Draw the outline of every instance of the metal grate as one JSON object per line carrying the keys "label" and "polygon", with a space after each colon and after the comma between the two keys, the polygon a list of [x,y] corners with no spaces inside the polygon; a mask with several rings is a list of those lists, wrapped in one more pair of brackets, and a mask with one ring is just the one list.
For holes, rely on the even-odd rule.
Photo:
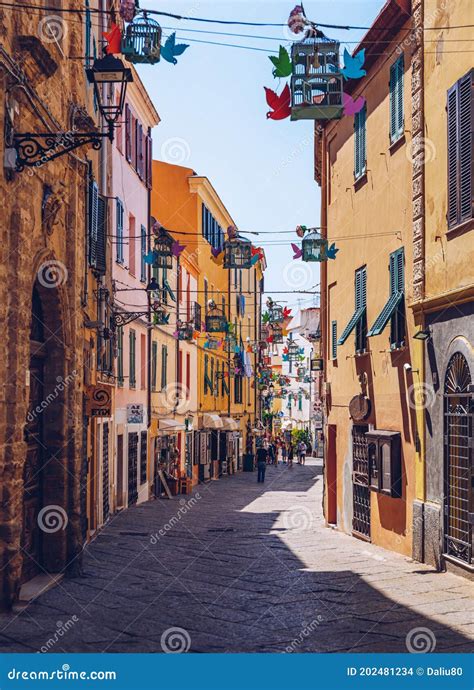
{"label": "metal grate", "polygon": [[455,353],[450,361],[446,375],[444,404],[445,424],[445,435],[444,439],[445,453],[445,502],[444,506],[445,518],[444,531],[445,553],[467,563],[472,563],[472,526],[469,515],[473,513],[472,478],[472,449],[474,406],[472,394],[468,392],[471,382],[469,367],[462,353]]}
{"label": "metal grate", "polygon": [[147,431],[142,431],[140,435],[140,483],[142,484],[147,481]]}
{"label": "metal grate", "polygon": [[368,453],[367,440],[365,434],[368,430],[368,426],[358,425],[354,425],[352,431],[353,465],[353,519],[352,526],[353,532],[370,540],[370,495],[368,471]]}
{"label": "metal grate", "polygon": [[109,426],[108,422],[103,422],[103,432],[102,447],[103,451],[102,455],[103,465],[103,485],[102,483],[103,491],[103,522],[105,523],[109,516],[110,509],[109,498]]}
{"label": "metal grate", "polygon": [[136,503],[138,499],[137,472],[138,437],[138,433],[134,432],[128,434],[128,506]]}

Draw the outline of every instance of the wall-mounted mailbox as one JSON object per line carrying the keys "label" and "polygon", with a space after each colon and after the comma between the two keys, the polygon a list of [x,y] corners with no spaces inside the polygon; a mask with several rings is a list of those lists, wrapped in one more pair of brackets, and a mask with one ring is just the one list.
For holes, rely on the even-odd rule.
{"label": "wall-mounted mailbox", "polygon": [[366,432],[368,455],[369,477],[369,484],[371,489],[392,497],[401,498],[402,494],[401,455],[401,437],[399,432],[380,430]]}

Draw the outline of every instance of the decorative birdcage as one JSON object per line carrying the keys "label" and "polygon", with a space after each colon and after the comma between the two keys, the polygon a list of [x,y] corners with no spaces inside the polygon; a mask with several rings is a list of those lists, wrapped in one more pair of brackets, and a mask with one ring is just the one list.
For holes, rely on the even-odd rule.
{"label": "decorative birdcage", "polygon": [[275,302],[273,302],[270,298],[267,300],[268,314],[270,324],[276,324],[281,323],[284,319],[283,307]]}
{"label": "decorative birdcage", "polygon": [[122,38],[121,51],[129,62],[136,63],[156,64],[160,59],[161,41],[162,31],[158,22],[148,18],[147,13],[143,11],[143,15],[137,15],[127,27]]}
{"label": "decorative birdcage", "polygon": [[237,346],[237,340],[234,334],[227,333],[225,337],[224,342],[224,348],[225,352],[230,353],[234,353]]}
{"label": "decorative birdcage", "polygon": [[274,344],[279,344],[283,343],[283,331],[282,327],[278,324],[274,324],[272,328],[272,340]]}
{"label": "decorative birdcage", "polygon": [[219,332],[223,332],[227,331],[228,326],[228,322],[224,312],[220,310],[217,306],[213,304],[209,308],[209,310],[205,317],[206,331],[210,333]]}
{"label": "decorative birdcage", "polygon": [[247,269],[251,268],[252,252],[252,244],[248,239],[237,236],[236,237],[228,240],[224,243],[224,268],[229,269],[237,268],[238,269]]}
{"label": "decorative birdcage", "polygon": [[172,249],[174,241],[170,234],[163,228],[160,229],[154,240],[153,257],[153,268],[158,268],[173,269],[173,253]]}
{"label": "decorative birdcage", "polygon": [[297,376],[299,380],[299,381],[303,381],[304,377],[306,373],[306,367],[298,367],[297,370]]}
{"label": "decorative birdcage", "polygon": [[178,340],[183,341],[192,341],[194,334],[194,330],[192,322],[186,322],[178,321],[177,326]]}
{"label": "decorative birdcage", "polygon": [[204,346],[206,349],[213,350],[218,350],[221,342],[216,338],[211,337],[209,336],[205,342]]}
{"label": "decorative birdcage", "polygon": [[153,313],[152,321],[154,325],[168,325],[170,316],[165,306],[159,302],[156,301],[151,304],[151,308]]}
{"label": "decorative birdcage", "polygon": [[305,119],[320,120],[336,119],[341,117],[343,113],[343,77],[339,63],[339,42],[326,37],[317,37],[311,33],[303,40],[292,45],[291,56],[293,68],[293,73],[291,79],[291,120]]}
{"label": "decorative birdcage", "polygon": [[300,354],[300,349],[297,342],[290,338],[287,342],[287,354],[289,362],[298,362]]}
{"label": "decorative birdcage", "polygon": [[323,238],[319,232],[313,231],[306,236],[302,241],[302,253],[303,251],[302,259],[306,262],[321,262],[327,260],[327,255],[326,253],[328,245],[327,239]]}

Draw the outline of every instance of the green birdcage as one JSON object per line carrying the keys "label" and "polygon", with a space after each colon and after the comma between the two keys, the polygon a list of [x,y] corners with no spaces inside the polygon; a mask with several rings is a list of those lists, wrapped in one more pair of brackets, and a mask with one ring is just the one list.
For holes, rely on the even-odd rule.
{"label": "green birdcage", "polygon": [[228,322],[224,312],[220,310],[217,306],[211,306],[205,318],[206,332],[210,333],[219,332],[226,332],[228,327]]}
{"label": "green birdcage", "polygon": [[171,270],[173,267],[173,253],[172,249],[174,242],[173,238],[162,227],[154,239],[153,258],[153,268],[163,268]]}
{"label": "green birdcage", "polygon": [[237,236],[235,238],[227,240],[224,244],[224,268],[229,269],[247,269],[251,268],[252,254],[252,245],[249,240]]}
{"label": "green birdcage", "polygon": [[328,245],[328,240],[324,238],[317,231],[313,231],[306,236],[302,241],[302,260],[306,262],[321,262],[327,260],[327,255],[326,253]]}
{"label": "green birdcage", "polygon": [[155,64],[160,60],[161,40],[162,32],[161,27],[157,21],[148,18],[147,13],[143,11],[143,14],[134,18],[132,22],[128,25],[122,38],[121,51],[128,61],[137,64]]}

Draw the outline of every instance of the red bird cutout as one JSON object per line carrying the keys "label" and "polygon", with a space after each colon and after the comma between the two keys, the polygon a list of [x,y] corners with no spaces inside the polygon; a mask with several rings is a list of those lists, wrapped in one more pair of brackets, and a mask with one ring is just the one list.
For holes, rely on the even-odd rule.
{"label": "red bird cutout", "polygon": [[284,119],[290,116],[291,112],[290,102],[291,98],[290,90],[288,82],[280,95],[279,95],[272,90],[266,87],[264,87],[266,95],[266,99],[267,103],[272,110],[272,111],[267,112],[267,119],[280,120]]}
{"label": "red bird cutout", "polygon": [[105,50],[107,54],[117,54],[121,52],[121,32],[119,28],[116,24],[112,23],[111,27],[109,32],[103,32],[102,36],[106,39],[107,43]]}

